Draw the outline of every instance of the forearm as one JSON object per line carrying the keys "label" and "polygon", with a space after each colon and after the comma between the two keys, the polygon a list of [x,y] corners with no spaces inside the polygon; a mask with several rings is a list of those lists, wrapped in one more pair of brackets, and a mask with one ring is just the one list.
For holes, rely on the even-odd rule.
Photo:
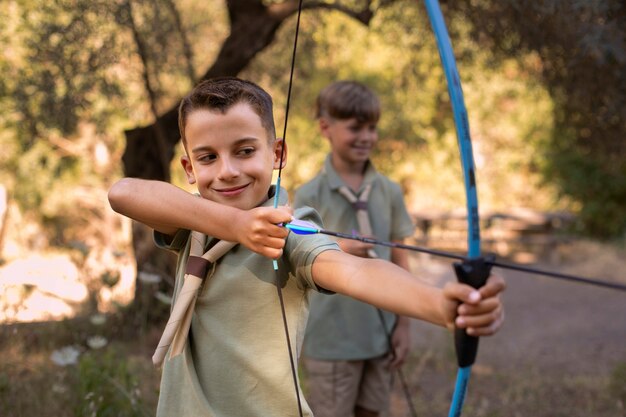
{"label": "forearm", "polygon": [[193,195],[184,190],[166,182],[146,180],[131,178],[126,178],[117,182],[110,190],[108,196],[112,208],[117,212],[147,225],[152,228],[165,234],[172,235],[179,229],[196,230],[200,232],[226,240],[235,241],[236,237],[232,225],[236,223],[238,209],[221,205]]}
{"label": "forearm", "polygon": [[[410,271],[409,259],[408,255],[408,251],[400,248],[391,248],[391,262],[408,271]],[[396,328],[401,329],[408,329],[409,325],[409,318],[402,316],[398,316]],[[393,241],[400,244],[405,244],[405,239]]]}
{"label": "forearm", "polygon": [[324,288],[346,295],[402,316],[406,316],[428,321],[440,325],[445,325],[445,318],[442,310],[443,296],[441,289],[424,284],[407,271],[386,261],[375,259],[358,258],[338,251],[326,251],[319,255],[313,266],[313,273],[315,281]]}

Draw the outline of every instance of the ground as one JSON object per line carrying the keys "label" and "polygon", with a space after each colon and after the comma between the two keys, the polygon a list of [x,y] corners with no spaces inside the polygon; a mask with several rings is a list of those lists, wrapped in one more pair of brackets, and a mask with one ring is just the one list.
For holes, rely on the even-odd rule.
{"label": "ground", "polygon": [[[626,292],[531,275],[515,271],[496,269],[507,281],[507,289],[503,297],[506,308],[506,322],[496,336],[481,339],[477,361],[469,387],[464,415],[481,416],[611,416],[616,417],[625,415],[626,324]],[[420,417],[445,415],[454,384],[455,367],[451,337],[446,331],[415,321],[413,325],[413,358],[404,370],[416,395],[417,413]],[[602,250],[588,244],[571,246],[565,258],[556,263],[541,263],[536,266],[571,273],[580,273],[614,282],[626,283],[626,275],[621,267],[624,259],[618,251],[608,260]],[[439,284],[453,278],[451,268],[439,261],[423,268],[436,276]],[[409,415],[403,393],[397,388],[392,416]]]}
{"label": "ground", "polygon": [[[504,270],[496,270],[506,279],[508,287],[504,295],[507,321],[496,336],[481,339],[477,361],[474,366],[463,415],[469,417],[624,417],[626,398],[626,292],[563,281]],[[159,372],[153,368],[150,359],[162,328],[162,323],[129,329],[120,315],[109,315],[105,323],[87,318],[80,320],[0,326],[0,416],[8,417],[135,416],[153,416],[158,392]],[[403,368],[418,417],[439,417],[447,415],[453,387],[456,369],[451,336],[447,331],[430,325],[412,321],[413,348],[408,362]],[[577,243],[568,245],[536,265],[543,268],[584,275],[626,284],[624,248],[599,244]],[[439,286],[453,277],[450,264],[415,255],[412,259],[412,271]],[[60,367],[51,360],[53,352],[65,346],[76,346],[80,352],[79,363]],[[403,393],[396,385],[389,417],[410,416]],[[94,335],[106,337],[108,345],[96,347],[91,344]]]}

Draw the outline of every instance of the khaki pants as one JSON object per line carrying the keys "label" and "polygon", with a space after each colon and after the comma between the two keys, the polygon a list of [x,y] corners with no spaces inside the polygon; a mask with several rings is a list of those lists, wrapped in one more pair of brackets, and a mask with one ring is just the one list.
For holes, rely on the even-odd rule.
{"label": "khaki pants", "polygon": [[312,410],[315,417],[351,417],[356,405],[368,410],[381,413],[386,411],[389,406],[391,384],[393,375],[388,366],[389,359],[386,355],[382,357],[367,360],[347,361],[331,361],[303,358],[303,365],[307,375],[308,394],[306,399]]}

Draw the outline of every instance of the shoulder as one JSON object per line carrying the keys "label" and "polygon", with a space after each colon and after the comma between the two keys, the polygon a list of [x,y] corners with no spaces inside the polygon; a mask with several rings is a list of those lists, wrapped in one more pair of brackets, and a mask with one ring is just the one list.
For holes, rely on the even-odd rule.
{"label": "shoulder", "polygon": [[320,215],[317,210],[312,207],[308,206],[300,206],[294,210],[294,218],[311,222],[315,223],[318,227],[323,227],[322,220]]}
{"label": "shoulder", "polygon": [[381,190],[384,192],[395,195],[403,195],[403,190],[400,184],[392,180],[388,177],[384,175],[379,173],[376,178],[375,183],[377,183]]}
{"label": "shoulder", "polygon": [[297,192],[305,192],[317,189],[324,181],[325,175],[322,171],[320,171],[311,179],[299,187]]}
{"label": "shoulder", "polygon": [[323,177],[325,176],[320,172],[313,178],[307,182],[303,184],[296,190],[295,195],[295,202],[296,207],[298,206],[305,205],[309,202],[315,199],[315,197],[319,195],[319,190],[323,187],[324,181]]}

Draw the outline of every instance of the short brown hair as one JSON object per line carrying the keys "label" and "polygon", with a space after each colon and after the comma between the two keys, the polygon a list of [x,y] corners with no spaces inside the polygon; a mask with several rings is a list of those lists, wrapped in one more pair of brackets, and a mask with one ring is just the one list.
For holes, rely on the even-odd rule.
{"label": "short brown hair", "polygon": [[201,81],[181,102],[179,108],[179,116],[178,120],[180,133],[183,143],[186,147],[185,129],[188,116],[195,110],[204,109],[218,111],[224,114],[233,106],[241,102],[249,104],[260,119],[262,125],[266,130],[270,141],[275,140],[275,129],[273,115],[273,105],[271,96],[255,83],[234,77],[221,77]]}
{"label": "short brown hair", "polygon": [[360,122],[377,122],[380,116],[380,103],[376,94],[369,88],[363,84],[355,81],[337,81],[324,88],[317,97],[316,108],[316,117],[329,117],[337,119],[348,119],[355,118]]}

